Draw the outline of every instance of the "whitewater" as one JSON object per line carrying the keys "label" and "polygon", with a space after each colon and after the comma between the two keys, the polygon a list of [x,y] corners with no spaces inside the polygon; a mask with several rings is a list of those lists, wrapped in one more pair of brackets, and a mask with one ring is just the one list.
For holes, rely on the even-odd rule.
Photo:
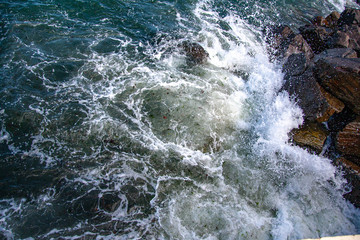
{"label": "whitewater", "polygon": [[[263,29],[272,24],[287,24],[293,27],[300,26],[316,15],[325,15],[335,10],[342,11],[346,6],[359,7],[352,1],[224,1],[196,0],[178,1],[53,0],[39,1],[0,1],[1,22],[0,117],[0,238],[7,239],[262,239],[299,239],[360,233],[360,211],[342,197],[351,189],[340,171],[325,157],[314,155],[289,142],[289,132],[303,123],[302,111],[288,93],[281,90],[283,83],[282,63],[270,59]],[[184,41],[199,43],[209,54],[207,61],[201,64],[191,64],[179,46]]]}

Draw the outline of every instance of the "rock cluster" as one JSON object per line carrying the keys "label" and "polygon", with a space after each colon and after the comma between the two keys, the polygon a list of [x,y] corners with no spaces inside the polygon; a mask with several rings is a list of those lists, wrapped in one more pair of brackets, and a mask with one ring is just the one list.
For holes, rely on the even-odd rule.
{"label": "rock cluster", "polygon": [[[346,176],[353,186],[353,191],[345,196],[360,208],[360,166],[360,57],[360,10],[352,9],[346,9],[343,13],[334,12],[326,17],[316,17],[311,23],[299,28],[297,33],[287,26],[273,27],[267,39],[269,43],[271,56],[276,59],[284,62],[283,69],[285,82],[282,90],[287,91],[297,102],[303,110],[305,120],[303,125],[291,133],[293,142],[319,154],[321,153],[334,160],[336,164],[343,166]],[[328,147],[324,148],[325,141]]]}

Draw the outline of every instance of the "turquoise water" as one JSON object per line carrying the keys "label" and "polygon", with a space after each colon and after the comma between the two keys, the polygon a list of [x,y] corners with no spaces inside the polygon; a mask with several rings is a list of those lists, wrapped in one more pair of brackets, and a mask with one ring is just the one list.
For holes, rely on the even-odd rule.
{"label": "turquoise water", "polygon": [[[341,197],[349,188],[338,170],[325,158],[316,156],[288,143],[288,132],[302,123],[302,112],[285,92],[279,92],[284,81],[280,64],[269,61],[262,29],[271,24],[287,24],[295,28],[309,21],[313,16],[329,14],[332,10],[343,11],[346,1],[114,1],[107,0],[79,1],[34,0],[29,1],[0,1],[0,107],[0,238],[9,239],[291,239],[360,233],[360,211]],[[180,43],[186,40],[199,43],[209,54],[208,62],[198,65],[190,64],[179,48]],[[358,6],[349,1],[348,6]]]}

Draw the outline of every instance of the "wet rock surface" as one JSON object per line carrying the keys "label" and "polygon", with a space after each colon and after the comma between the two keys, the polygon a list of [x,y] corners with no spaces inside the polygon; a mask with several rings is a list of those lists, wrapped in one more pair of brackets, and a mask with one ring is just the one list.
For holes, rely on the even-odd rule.
{"label": "wet rock surface", "polygon": [[181,48],[184,52],[187,58],[188,63],[191,64],[199,64],[204,63],[206,62],[209,55],[206,51],[200,44],[192,42],[186,41],[185,41],[181,44]]}
{"label": "wet rock surface", "polygon": [[328,133],[325,128],[318,123],[314,122],[308,122],[310,123],[305,123],[301,128],[295,129],[291,132],[293,141],[297,143],[299,145],[308,149],[317,152],[315,153],[320,153],[322,150],[324,144],[328,135]]}
{"label": "wet rock surface", "polygon": [[[356,157],[360,160],[360,117],[357,117],[356,119],[345,126],[345,128],[340,131],[337,136],[336,141],[336,146],[338,150],[339,151],[346,155],[348,155]],[[360,161],[357,161],[354,163],[360,165]]]}
{"label": "wet rock surface", "polygon": [[[290,134],[293,143],[317,153],[321,153],[333,160],[334,164],[343,169],[344,175],[352,187],[352,191],[343,195],[357,207],[360,207],[360,106],[360,10],[354,9],[347,9],[341,13],[333,12],[326,17],[320,16],[313,19],[311,23],[297,29],[292,29],[288,26],[282,26],[272,27],[266,38],[270,46],[269,52],[273,60],[283,62],[284,82],[282,90],[287,91],[303,110],[305,123],[297,129],[294,129]],[[324,148],[325,143],[329,145]]]}
{"label": "wet rock surface", "polygon": [[360,114],[360,71],[360,58],[349,58],[334,57],[330,58],[323,58],[319,60],[315,63],[315,72],[318,82],[329,92],[342,101],[354,111],[358,114]]}

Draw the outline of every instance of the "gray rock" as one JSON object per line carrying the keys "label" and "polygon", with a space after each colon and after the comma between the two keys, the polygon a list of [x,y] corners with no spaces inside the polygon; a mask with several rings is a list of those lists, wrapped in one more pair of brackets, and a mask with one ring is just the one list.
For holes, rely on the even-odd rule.
{"label": "gray rock", "polygon": [[287,91],[290,95],[294,97],[303,111],[305,120],[310,121],[324,122],[328,120],[330,116],[337,112],[341,112],[344,107],[343,103],[324,90],[317,82],[313,74],[312,69],[308,69],[302,74],[297,76],[285,75],[285,83],[283,89]]}
{"label": "gray rock", "polygon": [[289,56],[287,60],[283,66],[283,72],[291,76],[297,76],[305,72],[307,66],[306,62],[306,58],[304,53],[297,53]]}
{"label": "gray rock", "polygon": [[357,53],[353,49],[347,48],[335,48],[333,49],[328,49],[324,51],[319,54],[315,55],[314,60],[314,62],[316,62],[321,59],[338,57],[341,58],[357,58]]}
{"label": "gray rock", "polygon": [[356,113],[360,114],[360,58],[343,58],[335,57],[333,58],[324,58],[320,59],[315,63],[315,67],[314,72],[318,82],[323,87],[329,92],[337,98],[344,102],[348,107]]}

